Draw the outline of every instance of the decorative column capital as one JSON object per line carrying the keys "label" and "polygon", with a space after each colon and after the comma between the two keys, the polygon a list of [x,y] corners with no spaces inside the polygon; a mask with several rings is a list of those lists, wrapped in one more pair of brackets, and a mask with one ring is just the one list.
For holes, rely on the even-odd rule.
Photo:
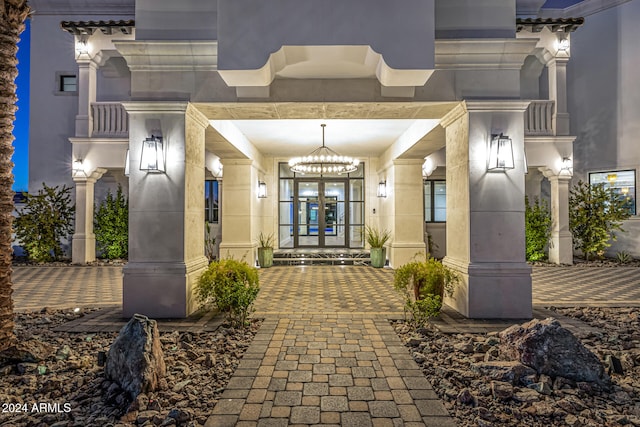
{"label": "decorative column capital", "polygon": [[568,182],[572,179],[573,175],[569,173],[557,172],[552,169],[548,167],[540,167],[539,170],[549,181],[555,180],[561,182]]}
{"label": "decorative column capital", "polygon": [[81,183],[94,183],[102,177],[107,171],[107,169],[101,168],[96,168],[91,174],[85,175],[78,174],[71,177],[76,184]]}

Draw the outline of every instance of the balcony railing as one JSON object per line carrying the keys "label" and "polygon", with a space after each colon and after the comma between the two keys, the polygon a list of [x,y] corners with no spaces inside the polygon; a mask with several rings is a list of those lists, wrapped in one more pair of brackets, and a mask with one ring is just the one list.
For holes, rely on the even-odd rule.
{"label": "balcony railing", "polygon": [[113,138],[128,137],[129,130],[128,117],[127,113],[122,104],[109,102],[96,102],[91,105],[92,116],[93,122],[92,137],[102,137]]}
{"label": "balcony railing", "polygon": [[554,135],[554,132],[552,119],[554,111],[555,102],[551,100],[533,100],[530,104],[525,113],[525,135],[530,136],[545,136]]}

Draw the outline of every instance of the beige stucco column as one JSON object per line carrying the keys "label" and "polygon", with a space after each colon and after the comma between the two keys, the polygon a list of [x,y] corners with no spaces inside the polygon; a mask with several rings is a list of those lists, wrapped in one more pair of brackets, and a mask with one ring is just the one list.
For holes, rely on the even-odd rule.
{"label": "beige stucco column", "polygon": [[94,211],[94,187],[97,180],[99,180],[106,171],[106,169],[98,168],[89,175],[79,173],[72,178],[75,183],[75,201],[76,205],[74,234],[72,238],[72,262],[75,264],[85,264],[96,260],[96,242],[93,225]]}
{"label": "beige stucco column", "polygon": [[551,189],[551,215],[552,221],[551,240],[549,246],[549,261],[558,264],[573,264],[573,245],[572,236],[569,226],[569,186],[572,176],[561,173],[557,174],[547,167],[541,170],[545,177],[549,180]]}
{"label": "beige stucco column", "polygon": [[260,218],[258,210],[257,188],[258,182],[258,172],[252,159],[223,159],[224,175],[222,190],[222,207],[221,222],[222,236],[219,253],[221,258],[228,258],[243,259],[251,265],[255,262],[256,256],[258,225]]}
{"label": "beige stucco column", "polygon": [[[130,126],[129,227],[129,261],[123,270],[123,315],[129,317],[136,313],[158,318],[173,318],[186,317],[198,307],[194,297],[194,286],[199,276],[208,264],[204,254],[204,177],[205,129],[209,124],[206,118],[186,102],[128,102],[123,104],[129,113]],[[165,156],[166,173],[154,173],[140,170],[142,143],[149,135],[162,136]]]}
{"label": "beige stucco column", "polygon": [[[447,255],[444,260],[446,265],[458,271],[463,281],[457,288],[453,297],[446,299],[447,303],[469,318],[530,318],[532,313],[531,269],[525,260],[524,211],[524,111],[529,103],[517,101],[476,101],[461,104],[442,119],[441,124],[446,130],[447,231]],[[501,133],[512,138],[515,165],[514,169],[497,172],[487,172],[489,144],[492,135]]]}
{"label": "beige stucco column", "polygon": [[548,70],[549,92],[550,99],[555,100],[555,106],[552,118],[553,126],[556,135],[569,135],[570,130],[569,117],[567,102],[567,95],[566,72],[567,64],[569,60],[569,56],[556,56],[547,63]]}
{"label": "beige stucco column", "polygon": [[424,242],[424,212],[423,204],[422,159],[394,159],[387,178],[387,185],[393,189],[388,196],[391,209],[389,220],[391,225],[392,237],[389,253],[389,263],[391,267],[396,268],[411,261],[415,256],[424,257],[426,250],[426,246]]}
{"label": "beige stucco column", "polygon": [[78,78],[77,82],[78,96],[78,112],[75,123],[75,137],[90,137],[93,128],[93,124],[91,112],[91,105],[96,99],[97,63],[86,54],[76,59],[78,66]]}

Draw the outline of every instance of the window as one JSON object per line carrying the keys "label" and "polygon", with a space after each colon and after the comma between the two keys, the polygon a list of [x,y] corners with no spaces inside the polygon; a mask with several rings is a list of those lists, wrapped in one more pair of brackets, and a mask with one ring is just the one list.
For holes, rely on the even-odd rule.
{"label": "window", "polygon": [[625,202],[625,207],[627,207],[632,215],[636,215],[636,197],[635,170],[624,170],[622,171],[612,171],[592,173],[589,174],[589,181],[590,185],[603,184],[607,188],[611,188],[616,195]]}
{"label": "window", "polygon": [[74,75],[60,75],[59,84],[59,92],[77,92],[77,77]]}
{"label": "window", "polygon": [[213,180],[205,180],[205,220],[210,223],[219,223],[219,196],[221,181]]}
{"label": "window", "polygon": [[446,184],[444,180],[424,180],[424,197],[425,219],[426,222],[446,222]]}

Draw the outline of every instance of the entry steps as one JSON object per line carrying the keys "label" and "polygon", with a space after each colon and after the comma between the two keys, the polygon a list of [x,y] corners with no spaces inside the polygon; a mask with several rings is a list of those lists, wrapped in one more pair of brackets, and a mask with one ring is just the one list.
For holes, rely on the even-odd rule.
{"label": "entry steps", "polygon": [[296,249],[280,249],[274,250],[273,263],[275,265],[349,265],[370,265],[370,256],[369,251],[361,249],[329,248],[318,249],[298,248]]}

